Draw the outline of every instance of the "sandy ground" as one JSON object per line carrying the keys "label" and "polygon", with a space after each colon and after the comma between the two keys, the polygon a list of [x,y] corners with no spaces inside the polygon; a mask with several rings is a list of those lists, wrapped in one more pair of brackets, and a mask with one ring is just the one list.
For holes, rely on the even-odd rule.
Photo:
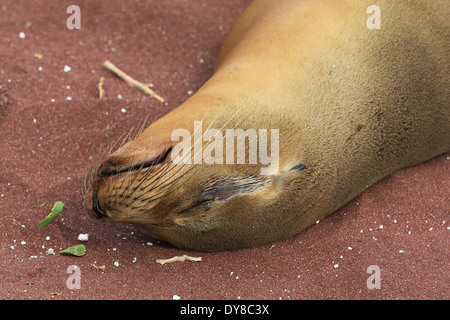
{"label": "sandy ground", "polygon": [[[257,248],[219,253],[185,252],[156,241],[127,225],[97,223],[87,218],[81,207],[81,185],[87,169],[99,152],[148,116],[150,120],[160,117],[184,101],[204,83],[211,74],[220,45],[232,24],[248,4],[250,0],[102,1],[76,1],[81,9],[81,30],[68,30],[66,26],[68,1],[3,0],[0,4],[0,181],[0,299],[173,299],[175,295],[183,299],[449,299],[449,223],[450,153],[418,166],[400,171],[382,180],[332,215],[292,239]],[[163,104],[128,86],[101,67],[107,58],[138,80],[153,83],[157,92],[167,100]],[[80,233],[89,233],[84,257],[61,256],[57,253],[62,248],[81,243],[78,239]],[[56,201],[63,201],[66,209],[46,229],[37,227]],[[157,264],[156,260],[184,254],[203,257],[203,262],[181,262],[164,265]],[[380,289],[368,289],[368,266],[378,266],[381,275]],[[76,266],[80,276],[80,289],[68,287],[67,282],[71,266]],[[105,78],[106,98],[98,100],[96,86],[101,76]],[[50,247],[56,251],[54,255],[45,254]],[[32,207],[43,203],[48,204],[40,209]],[[92,266],[106,266],[103,272]]]}

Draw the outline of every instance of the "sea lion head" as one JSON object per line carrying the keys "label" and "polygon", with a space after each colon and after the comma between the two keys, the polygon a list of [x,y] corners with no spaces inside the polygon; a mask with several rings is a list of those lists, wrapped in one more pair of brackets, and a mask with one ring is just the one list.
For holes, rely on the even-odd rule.
{"label": "sea lion head", "polygon": [[[249,226],[253,224],[253,230],[264,225],[258,221],[268,207],[276,201],[279,195],[280,177],[276,175],[261,175],[261,166],[248,163],[244,165],[220,163],[205,163],[205,153],[211,152],[208,142],[204,142],[199,150],[195,144],[205,139],[195,141],[195,129],[182,139],[174,139],[174,131],[163,129],[170,126],[156,123],[148,128],[137,138],[129,142],[110,155],[92,174],[84,199],[84,205],[91,217],[100,221],[111,222],[131,223],[157,239],[163,240],[179,247],[211,251],[250,246],[246,239]],[[196,163],[197,152],[203,152],[202,161]],[[209,142],[218,140],[209,138]],[[215,134],[221,134],[218,129]]]}

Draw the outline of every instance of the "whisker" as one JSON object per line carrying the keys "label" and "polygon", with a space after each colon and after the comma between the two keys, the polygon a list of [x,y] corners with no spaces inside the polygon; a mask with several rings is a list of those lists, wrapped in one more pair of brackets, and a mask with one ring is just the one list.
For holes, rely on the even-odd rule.
{"label": "whisker", "polygon": [[[174,173],[159,184],[146,191],[144,194],[150,192],[155,189],[159,187],[160,192],[145,199],[148,200],[153,201],[154,197],[157,195],[162,193],[161,189],[165,189],[167,185],[173,185],[175,181],[179,180],[189,172],[193,170],[198,164],[194,163],[192,168],[191,168],[182,175],[174,180],[169,182],[166,182],[169,180],[179,172],[183,169],[186,164],[187,163],[183,163],[183,165]],[[230,119],[224,123],[220,129],[221,132],[225,126],[238,114],[242,107],[237,110],[236,111]],[[213,120],[210,124],[207,130],[214,124],[219,117],[221,113],[220,113],[215,116]],[[206,147],[212,141],[209,141],[206,145],[202,147],[202,152]],[[191,151],[194,147],[196,142],[194,142],[194,144],[191,148]],[[169,171],[176,167],[172,166],[172,167]],[[139,199],[142,195],[138,197]],[[198,140],[201,141],[203,140]]]}
{"label": "whisker", "polygon": [[[131,197],[131,195],[135,193],[136,191],[146,180],[145,178],[141,178],[139,184],[135,187],[134,187],[132,192],[126,196],[124,198],[123,196],[124,194],[136,180],[139,175],[142,171],[143,167],[144,164],[143,164],[138,171],[137,173],[136,171],[133,181],[128,184],[127,188],[122,192],[121,197],[123,197],[123,199]],[[157,162],[159,162],[164,155],[162,152],[156,159]],[[145,172],[144,176],[148,176],[151,172],[150,168],[147,172]],[[153,176],[154,176],[158,173],[156,172]],[[123,202],[122,200],[121,204]]]}
{"label": "whisker", "polygon": [[[149,192],[153,190],[158,187],[176,174],[181,170],[183,169],[186,164],[185,161],[180,161],[182,162],[182,166],[173,174],[168,178],[166,180],[162,181],[160,185],[157,185],[153,187],[152,186],[150,190],[147,191]],[[213,120],[208,127],[207,130],[210,129],[215,122],[219,117],[221,113],[220,113],[216,115]],[[168,173],[174,169],[176,167],[174,166],[170,166],[170,169],[166,172],[163,173],[164,175]],[[196,141],[194,141],[194,143],[191,147],[191,152],[195,147],[195,145],[198,141],[203,142],[201,141],[203,140],[200,140]],[[189,154],[183,155],[183,160],[187,158],[186,157],[190,156],[190,152]],[[150,187],[151,183],[150,185],[143,187],[145,188]],[[203,151],[206,146],[205,146],[201,148]],[[194,130],[194,137],[196,132]],[[169,164],[167,164],[167,167],[169,167]]]}
{"label": "whisker", "polygon": [[[140,206],[132,206],[133,209],[138,209],[143,207],[147,205],[149,200],[151,202],[160,199],[169,195],[184,185],[193,175],[192,175],[180,186],[175,187],[174,184],[169,185],[173,187],[173,190],[159,197],[155,198],[153,197],[156,196],[156,195],[152,195],[152,197],[146,198],[141,200],[141,201],[145,201],[146,203]],[[191,168],[184,174],[178,178],[177,179],[184,177],[184,175],[188,173],[195,168],[197,167],[195,166],[194,166]],[[161,192],[157,194],[158,195],[159,194],[163,192]]]}
{"label": "whisker", "polygon": [[[185,144],[190,142],[190,152],[183,154],[178,165],[174,165],[174,161],[169,161],[158,168],[144,166],[145,160],[144,158],[142,164],[137,168],[130,165],[130,169],[115,176],[119,185],[114,187],[115,191],[114,197],[119,199],[122,204],[136,194],[136,196],[132,202],[139,200],[143,204],[138,206],[132,206],[133,209],[143,208],[150,202],[163,198],[177,190],[188,182],[193,175],[189,174],[201,163],[192,163],[187,158],[196,159],[194,158],[215,140],[212,138],[203,145],[203,133],[200,138],[192,143],[192,139],[184,141]],[[123,138],[123,135],[110,147],[109,152],[115,147],[120,139],[122,140],[118,148],[121,148],[128,139],[135,139],[141,135],[144,130],[148,117],[137,127],[133,127]],[[214,126],[223,116],[226,109],[221,107],[209,124],[205,131]],[[244,104],[237,108],[230,118],[223,122],[220,129],[221,133],[227,125],[237,117],[244,106]],[[190,136],[192,138],[197,135],[199,128]],[[178,124],[178,119],[174,125],[174,131]],[[160,154],[157,159],[159,161],[164,154]],[[236,123],[240,123],[243,119],[239,119]],[[149,195],[149,193],[156,190],[154,194]],[[191,167],[186,170],[188,163]],[[201,144],[201,148],[197,150],[199,144]],[[180,147],[187,147],[187,144]],[[151,134],[150,139],[154,137]],[[137,190],[141,191],[137,194]]]}

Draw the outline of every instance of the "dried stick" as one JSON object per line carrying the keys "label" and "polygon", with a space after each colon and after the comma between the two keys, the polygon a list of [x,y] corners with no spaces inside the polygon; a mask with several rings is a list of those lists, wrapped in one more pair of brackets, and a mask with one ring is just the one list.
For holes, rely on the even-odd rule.
{"label": "dried stick", "polygon": [[142,91],[148,95],[154,98],[163,103],[165,100],[148,87],[149,86],[136,80],[132,78],[121,70],[119,69],[113,64],[108,60],[106,60],[103,64],[104,67],[111,72],[131,86],[136,88]]}
{"label": "dried stick", "polygon": [[105,92],[103,88],[104,79],[105,78],[101,77],[98,84],[97,89],[98,89],[99,97],[100,100],[104,98]]}
{"label": "dried stick", "polygon": [[156,262],[162,265],[169,263],[180,261],[180,262],[185,261],[193,261],[195,262],[202,261],[202,258],[200,257],[193,257],[185,255],[181,256],[176,256],[169,259],[160,259],[156,260]]}

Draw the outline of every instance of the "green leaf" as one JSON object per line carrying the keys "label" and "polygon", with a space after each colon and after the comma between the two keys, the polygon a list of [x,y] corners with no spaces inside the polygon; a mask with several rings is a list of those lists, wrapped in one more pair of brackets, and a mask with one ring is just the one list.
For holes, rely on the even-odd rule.
{"label": "green leaf", "polygon": [[56,215],[62,212],[62,211],[64,207],[64,203],[60,201],[57,201],[54,206],[52,210],[52,212],[56,214]]}
{"label": "green leaf", "polygon": [[84,245],[82,244],[78,245],[77,245],[69,247],[59,252],[59,254],[65,255],[82,256],[86,253],[86,249]]}
{"label": "green leaf", "polygon": [[64,206],[63,202],[59,201],[57,202],[56,202],[52,210],[48,216],[43,220],[40,223],[38,227],[41,228],[43,228],[47,226],[57,215],[63,211]]}

